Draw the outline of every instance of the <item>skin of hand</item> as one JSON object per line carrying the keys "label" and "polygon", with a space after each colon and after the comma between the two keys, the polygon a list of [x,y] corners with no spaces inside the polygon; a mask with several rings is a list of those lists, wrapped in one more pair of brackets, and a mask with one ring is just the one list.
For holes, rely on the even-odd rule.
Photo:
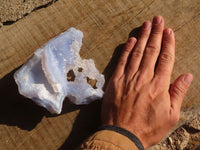
{"label": "skin of hand", "polygon": [[123,128],[135,134],[140,140],[145,148],[147,148],[159,142],[179,120],[179,118],[182,101],[193,79],[192,74],[186,73],[178,77],[170,87],[170,80],[175,58],[175,40],[174,33],[171,28],[164,29],[164,19],[160,16],[155,16],[152,22],[146,21],[142,26],[138,39],[131,37],[126,44],[120,57],[116,69],[109,82],[105,92],[102,104],[101,119],[103,125],[115,125]]}

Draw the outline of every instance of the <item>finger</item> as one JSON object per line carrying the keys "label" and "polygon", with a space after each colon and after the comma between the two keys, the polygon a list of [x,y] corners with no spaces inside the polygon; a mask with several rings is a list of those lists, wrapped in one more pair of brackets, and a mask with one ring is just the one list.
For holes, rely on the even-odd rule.
{"label": "finger", "polygon": [[170,79],[173,68],[175,56],[175,40],[173,31],[170,29],[165,29],[163,33],[162,49],[161,53],[159,57],[158,65],[155,72],[155,79],[156,77],[161,78],[166,80],[164,81],[170,82]]}
{"label": "finger", "polygon": [[171,105],[172,109],[174,109],[176,111],[180,111],[181,106],[182,102],[183,99],[193,79],[193,75],[191,74],[184,74],[182,75],[175,80],[175,81],[172,85],[170,89],[170,93]]}
{"label": "finger", "polygon": [[131,55],[130,61],[127,68],[127,74],[130,74],[131,78],[132,78],[132,77],[137,71],[139,67],[143,54],[144,50],[150,34],[151,30],[151,22],[149,21],[145,21],[147,22],[144,22],[139,36],[136,44]]}
{"label": "finger", "polygon": [[164,19],[160,16],[155,16],[153,20],[152,30],[150,36],[150,37],[146,46],[140,67],[141,72],[145,71],[146,72],[151,72],[153,75],[154,71],[155,63],[156,63],[158,56],[160,52],[161,45],[163,32],[164,24]]}
{"label": "finger", "polygon": [[116,68],[114,75],[117,77],[118,76],[122,76],[120,75],[124,74],[125,69],[128,59],[128,58],[134,47],[137,40],[135,39],[137,38],[131,37],[126,44],[121,55],[119,59],[119,61]]}

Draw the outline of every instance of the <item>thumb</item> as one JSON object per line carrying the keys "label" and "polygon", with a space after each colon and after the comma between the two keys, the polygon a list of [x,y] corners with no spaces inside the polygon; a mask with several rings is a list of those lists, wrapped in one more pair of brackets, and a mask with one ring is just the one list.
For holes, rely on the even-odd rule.
{"label": "thumb", "polygon": [[183,99],[193,79],[193,75],[188,73],[186,74],[184,74],[180,76],[175,80],[170,89],[170,93],[171,105],[173,109],[180,110],[182,102]]}

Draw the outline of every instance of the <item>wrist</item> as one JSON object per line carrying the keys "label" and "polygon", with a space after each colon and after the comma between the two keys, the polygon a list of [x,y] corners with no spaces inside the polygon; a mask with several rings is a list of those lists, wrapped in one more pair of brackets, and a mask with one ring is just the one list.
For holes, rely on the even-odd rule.
{"label": "wrist", "polygon": [[113,125],[104,125],[100,127],[99,130],[109,130],[114,131],[123,135],[130,139],[134,144],[135,142],[135,144],[139,150],[144,150],[144,148],[143,144],[137,136],[129,131],[121,127]]}

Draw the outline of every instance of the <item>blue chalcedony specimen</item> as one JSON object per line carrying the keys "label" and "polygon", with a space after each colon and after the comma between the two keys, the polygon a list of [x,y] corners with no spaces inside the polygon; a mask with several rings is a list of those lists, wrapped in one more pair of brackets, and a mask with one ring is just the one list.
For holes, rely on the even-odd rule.
{"label": "blue chalcedony specimen", "polygon": [[[87,104],[93,101],[102,97],[103,93],[102,88],[104,84],[104,77],[96,68],[93,59],[81,59],[79,52],[82,44],[82,40],[83,34],[80,30],[76,30],[75,28],[70,28],[70,29],[49,41],[49,42],[42,47],[35,51],[33,56],[14,74],[14,77],[19,89],[20,94],[31,99],[38,104],[44,107],[52,113],[60,113],[62,109],[62,105],[65,97],[68,97],[73,103],[78,104]],[[92,79],[96,81],[95,88],[88,84],[88,79]],[[67,75],[71,72],[72,76],[67,79]]]}

